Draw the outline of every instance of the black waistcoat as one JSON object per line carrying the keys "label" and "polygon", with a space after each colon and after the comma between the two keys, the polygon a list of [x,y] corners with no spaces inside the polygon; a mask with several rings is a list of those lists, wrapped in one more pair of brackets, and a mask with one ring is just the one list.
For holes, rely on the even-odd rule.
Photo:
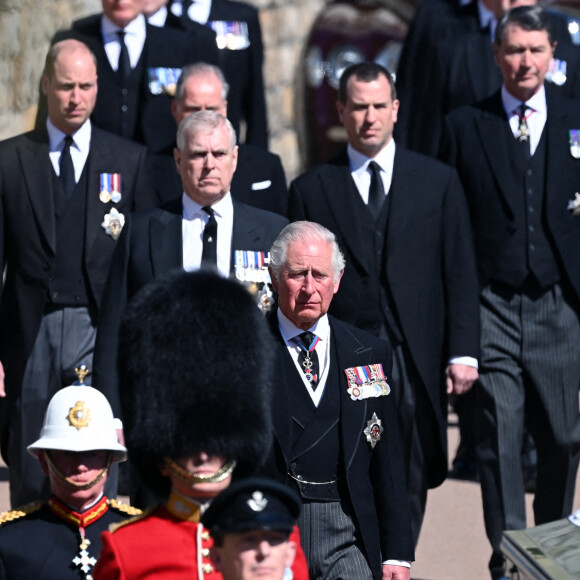
{"label": "black waistcoat", "polygon": [[88,306],[89,302],[87,289],[88,283],[84,266],[84,247],[87,186],[86,165],[70,199],[66,200],[60,181],[53,169],[53,188],[55,200],[56,250],[56,256],[51,270],[48,274],[48,285],[49,299],[53,305],[64,306]]}
{"label": "black waistcoat", "polygon": [[510,171],[506,174],[510,177],[506,189],[512,196],[512,205],[514,212],[512,234],[506,239],[496,260],[493,279],[516,289],[532,276],[541,287],[546,288],[560,280],[557,256],[552,239],[546,224],[544,207],[545,203],[545,173],[547,150],[545,129],[534,154],[529,160],[518,143],[511,134],[505,137],[509,139],[510,153]]}
{"label": "black waistcoat", "polygon": [[[297,490],[302,498],[317,501],[340,501],[339,487],[344,484],[341,459],[339,422],[340,412],[339,371],[334,343],[331,342],[329,371],[324,392],[318,407],[315,406],[298,372],[293,373],[289,380],[289,387],[293,389],[292,404],[292,424],[291,428],[292,448],[288,454],[289,460],[290,480],[295,482]],[[313,483],[334,482],[326,485],[301,484],[297,479]]]}

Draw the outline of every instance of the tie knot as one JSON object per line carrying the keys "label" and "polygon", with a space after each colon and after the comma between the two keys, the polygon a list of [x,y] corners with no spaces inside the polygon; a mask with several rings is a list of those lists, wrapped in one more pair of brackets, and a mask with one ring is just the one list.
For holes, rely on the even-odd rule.
{"label": "tie knot", "polygon": [[525,102],[522,102],[518,107],[516,110],[516,114],[521,118],[525,118],[528,107]]}
{"label": "tie knot", "polygon": [[124,42],[124,40],[126,33],[124,30],[119,30],[115,33],[118,35],[120,42]]}
{"label": "tie knot", "polygon": [[307,332],[302,333],[297,337],[308,350],[316,339],[316,335],[309,331],[305,331]]}
{"label": "tie knot", "polygon": [[368,165],[368,167],[372,173],[380,174],[380,171],[381,169],[379,165],[376,161],[372,160],[371,160]]}
{"label": "tie knot", "polygon": [[64,144],[63,149],[66,148],[70,148],[70,147],[74,142],[73,137],[70,135],[65,135],[63,142]]}
{"label": "tie knot", "polygon": [[202,210],[210,216],[210,219],[214,217],[214,211],[212,207],[210,206],[204,206],[206,207],[202,207]]}

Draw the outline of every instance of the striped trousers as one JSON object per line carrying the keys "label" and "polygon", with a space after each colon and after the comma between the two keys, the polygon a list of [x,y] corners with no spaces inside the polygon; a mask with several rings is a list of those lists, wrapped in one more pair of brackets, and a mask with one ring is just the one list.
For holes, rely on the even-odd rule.
{"label": "striped trousers", "polygon": [[485,287],[481,295],[481,324],[482,342],[480,378],[477,388],[479,428],[478,451],[486,532],[493,549],[490,567],[493,577],[499,577],[504,569],[500,546],[503,530],[526,528],[523,475],[520,458],[525,422],[536,444],[538,456],[537,490],[534,502],[535,525],[565,517],[571,512],[580,447],[579,389],[580,385],[580,326],[578,300],[557,284],[545,291],[519,293],[497,285]]}

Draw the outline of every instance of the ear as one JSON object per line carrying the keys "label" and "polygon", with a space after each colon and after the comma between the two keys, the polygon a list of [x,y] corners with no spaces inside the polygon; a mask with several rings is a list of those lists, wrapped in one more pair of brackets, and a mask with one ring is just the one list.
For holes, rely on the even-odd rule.
{"label": "ear", "polygon": [[290,568],[292,565],[294,561],[296,555],[297,547],[296,543],[292,541],[289,541],[288,544],[287,548],[286,563],[285,562],[286,567]]}
{"label": "ear", "polygon": [[42,75],[41,82],[41,88],[44,95],[46,96],[48,91],[49,80],[47,76],[46,75]]}
{"label": "ear", "polygon": [[40,463],[43,472],[47,477],[49,474],[49,470],[48,465],[46,459],[45,452],[44,450],[40,450],[38,455],[38,459]]}
{"label": "ear", "polygon": [[210,549],[210,558],[214,564],[215,568],[218,572],[223,572],[223,565],[222,552],[221,548],[214,545]]}
{"label": "ear", "polygon": [[173,152],[175,162],[178,173],[181,175],[180,160],[181,162],[181,154],[180,150],[176,147]]}
{"label": "ear", "polygon": [[337,111],[339,118],[340,122],[344,124],[343,120],[343,116],[344,110],[345,107],[343,103],[339,101],[337,101],[336,104]]}
{"label": "ear", "polygon": [[269,265],[268,269],[272,285],[272,289],[273,288],[275,292],[278,292],[278,282],[274,276],[271,268]]}
{"label": "ear", "polygon": [[334,284],[334,293],[335,295],[338,291],[341,279],[344,273],[344,268],[339,274],[339,275],[336,282]]}

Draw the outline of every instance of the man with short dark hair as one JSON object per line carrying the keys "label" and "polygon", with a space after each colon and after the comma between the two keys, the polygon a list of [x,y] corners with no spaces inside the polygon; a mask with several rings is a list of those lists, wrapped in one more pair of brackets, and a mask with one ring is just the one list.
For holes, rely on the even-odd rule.
{"label": "man with short dark hair", "polygon": [[580,197],[577,192],[580,175],[580,114],[577,103],[553,94],[544,83],[554,49],[548,31],[548,16],[540,6],[515,8],[504,15],[497,25],[494,53],[503,78],[502,88],[486,99],[471,106],[460,108],[447,117],[441,157],[457,168],[465,190],[473,225],[481,286],[480,299],[482,354],[477,409],[482,431],[478,449],[486,530],[494,552],[489,564],[494,580],[505,575],[500,545],[503,530],[526,528],[526,516],[520,455],[524,423],[534,439],[538,456],[538,472],[534,511],[536,525],[565,517],[571,512],[580,446],[578,391],[580,384],[580,277],[576,249],[580,244]]}
{"label": "man with short dark hair", "polygon": [[[2,453],[9,467],[12,506],[48,497],[48,482],[36,463],[26,452],[26,448],[37,436],[48,401],[57,390],[75,380],[75,369],[83,364],[91,371],[96,322],[109,265],[126,217],[136,208],[155,205],[156,199],[146,162],[146,148],[96,128],[90,120],[98,93],[95,58],[86,45],[75,40],[66,40],[52,46],[47,56],[41,87],[48,101],[48,118],[42,127],[0,143],[0,271],[7,270],[5,279],[0,276],[0,360],[5,369],[6,401],[2,440]],[[4,382],[0,378],[0,394],[4,396]],[[89,373],[85,380],[89,385],[92,379]]]}
{"label": "man with short dark hair", "polygon": [[418,540],[425,509],[428,488],[439,486],[447,476],[447,393],[461,394],[468,391],[477,377],[478,333],[477,279],[467,207],[457,173],[443,164],[399,147],[392,137],[399,107],[391,74],[377,63],[366,62],[348,67],[341,77],[337,106],[339,115],[348,135],[348,146],[338,156],[298,177],[290,186],[289,216],[291,220],[307,219],[321,224],[333,232],[345,253],[346,267],[339,289],[330,306],[330,314],[389,340],[394,350],[393,378],[396,394],[415,544]]}

